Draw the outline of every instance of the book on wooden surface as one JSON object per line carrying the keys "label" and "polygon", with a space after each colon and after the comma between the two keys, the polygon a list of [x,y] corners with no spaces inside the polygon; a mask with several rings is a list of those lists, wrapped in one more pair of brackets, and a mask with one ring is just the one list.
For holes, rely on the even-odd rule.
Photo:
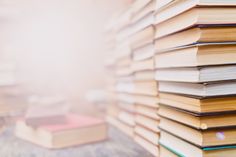
{"label": "book on wooden surface", "polygon": [[107,126],[104,120],[101,120],[93,117],[73,115],[74,114],[68,114],[67,117],[67,121],[65,124],[51,125],[43,125],[37,128],[32,128],[34,127],[28,126],[25,122],[25,120],[18,120],[16,124],[15,132],[16,136],[22,139],[47,148],[56,149],[68,147],[72,146],[101,141],[106,139],[107,137]]}
{"label": "book on wooden surface", "polygon": [[231,146],[217,147],[206,148],[202,149],[183,140],[166,132],[162,131],[161,133],[160,140],[160,145],[161,145],[167,148],[173,152],[174,152],[179,155],[177,156],[184,157],[214,157],[221,157],[225,156],[230,157],[234,157],[236,152],[235,146]]}
{"label": "book on wooden surface", "polygon": [[160,145],[160,156],[163,157],[184,157],[179,155],[178,155],[173,152],[165,147]]}
{"label": "book on wooden surface", "polygon": [[153,26],[151,26],[153,25],[149,26],[138,32],[132,36],[131,35],[130,44],[132,49],[136,49],[145,45],[153,42],[154,41],[154,37],[155,31]]}
{"label": "book on wooden surface", "polygon": [[156,120],[139,114],[136,114],[135,119],[136,125],[139,125],[144,127],[154,132],[158,133],[160,131],[158,127],[157,127],[159,124],[159,120]]}
{"label": "book on wooden surface", "polygon": [[198,129],[203,129],[201,130],[210,129],[224,127],[235,127],[236,125],[236,116],[235,112],[233,113],[220,113],[222,114],[216,113],[210,113],[207,115],[199,115],[186,111],[181,110],[173,107],[163,106],[165,105],[160,105],[160,107],[158,111],[159,116],[178,122],[192,127]]}
{"label": "book on wooden surface", "polygon": [[155,53],[154,48],[154,44],[152,43],[148,43],[150,44],[144,45],[144,46],[134,50],[133,50],[132,54],[133,52],[133,60],[135,61],[139,61],[144,60],[150,58],[154,56],[154,51]]}
{"label": "book on wooden surface", "polygon": [[175,0],[177,1],[172,1],[174,2],[163,7],[159,10],[157,10],[155,18],[155,23],[157,23],[157,24],[169,19],[178,15],[192,8],[197,7],[214,7],[212,6],[221,7],[219,6],[229,7],[236,6],[236,2],[233,0]]}
{"label": "book on wooden surface", "polygon": [[159,103],[162,104],[173,107],[188,111],[201,115],[209,114],[210,113],[214,113],[229,112],[236,111],[236,97],[234,96],[219,97],[205,98],[203,99],[195,97],[190,97],[185,95],[181,95],[166,93],[162,93],[162,91],[159,95],[160,98]]}
{"label": "book on wooden surface", "polygon": [[234,17],[236,12],[235,8],[215,7],[210,7],[205,8],[195,8],[185,12],[177,16],[159,24],[155,25],[156,30],[158,30],[155,34],[155,38],[160,38],[189,28],[197,26],[202,27],[213,27],[234,26],[236,23],[236,21]]}
{"label": "book on wooden surface", "polygon": [[156,68],[160,68],[181,67],[194,67],[198,66],[215,65],[235,64],[236,62],[236,54],[231,52],[234,52],[236,49],[235,43],[218,43],[212,44],[208,43],[206,44],[198,44],[190,46],[172,50],[167,52],[161,53],[155,55],[155,64]]}
{"label": "book on wooden surface", "polygon": [[133,61],[133,62],[131,67],[133,72],[135,72],[147,70],[154,70],[155,66],[154,68],[154,60],[151,56],[151,58],[140,61]]}
{"label": "book on wooden surface", "polygon": [[136,72],[135,71],[134,76],[135,81],[148,81],[155,80],[155,73],[157,73],[153,70],[146,70],[142,71]]}
{"label": "book on wooden surface", "polygon": [[216,83],[192,83],[168,82],[164,82],[160,81],[159,84],[159,91],[163,92],[181,94],[190,95],[202,97],[207,97],[222,96],[235,95],[236,93],[236,81],[214,82]]}
{"label": "book on wooden surface", "polygon": [[135,142],[136,142],[149,152],[154,156],[157,157],[159,156],[159,148],[155,145],[149,142],[142,137],[138,135],[135,135],[134,138]]}
{"label": "book on wooden surface", "polygon": [[143,115],[150,118],[157,120],[159,120],[159,116],[157,114],[158,109],[157,107],[159,106],[154,107],[150,107],[145,105],[136,104],[136,113],[139,114]]}
{"label": "book on wooden surface", "polygon": [[236,66],[234,65],[227,65],[223,66],[206,66],[202,67],[176,68],[165,68],[156,70],[156,72],[155,79],[159,81],[166,81],[185,82],[191,82],[195,83],[208,82],[220,81],[231,80],[235,80],[236,78]]}
{"label": "book on wooden surface", "polygon": [[136,134],[142,137],[146,140],[157,146],[158,146],[159,137],[159,133],[153,132],[153,131],[146,128],[142,126],[138,125],[136,125],[134,130],[135,134]]}
{"label": "book on wooden surface", "polygon": [[225,42],[229,42],[236,41],[236,27],[235,27],[229,26],[231,27],[196,27],[185,30],[162,38],[155,40],[155,52],[159,52],[188,45],[196,44],[197,43],[210,43]]}
{"label": "book on wooden surface", "polygon": [[166,131],[180,138],[189,142],[202,148],[209,147],[217,146],[234,145],[236,144],[236,138],[235,132],[236,134],[236,129],[235,127],[229,128],[219,128],[203,130],[196,129],[180,123],[164,118],[161,118],[159,126],[161,129]]}

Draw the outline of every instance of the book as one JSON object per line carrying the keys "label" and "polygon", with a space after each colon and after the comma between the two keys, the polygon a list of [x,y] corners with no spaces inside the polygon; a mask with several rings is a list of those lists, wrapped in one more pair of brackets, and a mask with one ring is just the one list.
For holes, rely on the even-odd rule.
{"label": "book", "polygon": [[229,26],[231,27],[196,27],[185,30],[162,38],[155,40],[155,52],[159,52],[172,49],[175,48],[198,43],[210,43],[225,42],[229,42],[236,41],[236,27],[235,27]]}
{"label": "book", "polygon": [[144,105],[136,104],[136,113],[142,115],[146,116],[147,117],[157,120],[159,120],[159,116],[157,114],[157,108],[158,110],[157,106],[155,107],[149,107]]}
{"label": "book", "polygon": [[159,95],[160,98],[159,103],[165,105],[188,111],[193,113],[200,114],[204,115],[205,114],[213,113],[232,112],[236,111],[236,98],[235,96],[217,97],[203,98],[205,99],[194,97],[190,97],[185,95],[181,95],[166,93],[162,93],[162,91]]}
{"label": "book", "polygon": [[16,123],[15,133],[17,137],[22,139],[33,143],[47,148],[56,149],[62,148],[79,145],[88,143],[102,141],[106,139],[107,137],[107,126],[105,122],[105,121],[96,118],[85,116],[80,116],[71,114],[67,114],[67,123],[58,125],[43,125],[39,127],[35,128],[27,125],[24,119],[22,120],[18,120]]}
{"label": "book", "polygon": [[143,9],[150,3],[154,0],[143,0],[141,1],[136,1],[132,3],[131,8],[133,15],[137,14]]}
{"label": "book", "polygon": [[135,81],[148,81],[155,80],[155,71],[153,70],[145,70],[143,71],[139,71],[134,73],[134,77]]}
{"label": "book", "polygon": [[232,7],[236,5],[235,1],[229,0],[190,0],[192,1],[186,0],[175,0],[177,1],[173,1],[167,5],[163,6],[160,10],[157,10],[155,17],[155,23],[157,24],[167,20],[176,16],[192,8],[197,7],[211,7],[215,6],[218,7],[222,6],[227,7]]}
{"label": "book", "polygon": [[144,46],[134,50],[133,50],[132,54],[133,52],[133,58],[132,56],[133,61],[139,61],[143,60],[148,59],[154,56],[154,44],[152,43],[148,43],[150,44],[144,45]]}
{"label": "book", "polygon": [[136,124],[144,127],[154,132],[158,133],[160,131],[158,127],[159,123],[159,120],[152,119],[148,117],[138,114],[136,114],[135,119]]}
{"label": "book", "polygon": [[202,149],[183,140],[166,132],[162,131],[164,132],[161,132],[160,140],[160,144],[166,148],[167,148],[176,154],[178,154],[179,157],[213,157],[221,157],[225,156],[230,157],[234,157],[234,156],[236,152],[235,146],[214,147],[210,148],[206,148]]}
{"label": "book", "polygon": [[229,26],[233,26],[236,24],[236,20],[231,16],[235,16],[235,12],[236,12],[234,8],[216,7],[208,7],[206,8],[194,8],[183,13],[175,17],[163,22],[156,25],[155,26],[156,29],[155,38],[160,38],[189,28],[196,27],[218,27]]}
{"label": "book", "polygon": [[189,126],[194,128],[203,130],[216,128],[229,127],[235,127],[236,125],[236,117],[235,113],[223,113],[219,114],[219,112],[215,113],[214,112],[203,115],[190,112],[179,109],[173,107],[169,107],[164,105],[161,105],[158,111],[159,116],[178,122]]}
{"label": "book", "polygon": [[159,84],[159,91],[163,92],[190,95],[201,97],[205,97],[222,96],[235,95],[236,93],[236,82],[234,81],[230,81],[211,83],[191,83],[173,82],[166,82],[160,81]]}
{"label": "book", "polygon": [[235,137],[236,129],[235,127],[229,128],[217,128],[208,130],[203,130],[195,129],[190,127],[165,118],[161,118],[159,126],[161,129],[191,143],[202,148],[208,147],[219,146],[231,145],[235,145],[236,143]]}
{"label": "book", "polygon": [[207,82],[211,82],[229,80],[235,80],[236,78],[236,66],[234,65],[225,65],[221,66],[209,66],[199,67],[179,68],[168,68],[160,69],[156,70],[156,72],[155,79],[159,81],[166,81],[185,82],[202,83]]}
{"label": "book", "polygon": [[159,156],[159,150],[157,146],[155,145],[154,145],[146,140],[142,137],[138,135],[136,135],[135,134],[134,139],[138,144],[144,148],[154,156],[157,157]]}
{"label": "book", "polygon": [[134,95],[135,100],[133,101],[137,104],[140,104],[145,105],[151,107],[158,107],[159,98],[156,96],[139,95]]}
{"label": "book", "polygon": [[133,72],[135,72],[147,70],[154,70],[154,59],[152,58],[148,58],[150,59],[146,59],[141,61],[133,61],[132,66],[132,68],[131,66]]}
{"label": "book", "polygon": [[165,147],[164,146],[160,146],[160,156],[163,157],[182,157],[178,155],[171,151]]}
{"label": "book", "polygon": [[132,103],[132,104],[120,102],[118,102],[118,104],[119,108],[123,110],[131,113],[135,113],[136,110],[134,109],[136,108],[135,104]]}
{"label": "book", "polygon": [[134,127],[135,123],[134,114],[123,110],[121,110],[118,115],[118,119],[125,124],[130,126],[133,127]]}
{"label": "book", "polygon": [[134,133],[142,137],[146,140],[155,145],[158,145],[159,138],[159,134],[148,129],[142,126],[138,125],[136,125],[134,131],[136,132]]}
{"label": "book", "polygon": [[131,37],[130,41],[130,45],[132,49],[136,49],[145,45],[153,42],[154,36],[155,30],[154,32],[154,28],[151,24],[151,26],[149,26],[140,31],[132,36]]}
{"label": "book", "polygon": [[155,55],[155,67],[157,68],[161,68],[182,67],[193,67],[200,66],[215,65],[219,65],[234,64],[236,61],[236,54],[231,52],[235,51],[236,47],[233,43],[223,43],[211,44],[207,43],[209,44],[198,44],[190,46],[172,50],[164,53],[160,53]]}

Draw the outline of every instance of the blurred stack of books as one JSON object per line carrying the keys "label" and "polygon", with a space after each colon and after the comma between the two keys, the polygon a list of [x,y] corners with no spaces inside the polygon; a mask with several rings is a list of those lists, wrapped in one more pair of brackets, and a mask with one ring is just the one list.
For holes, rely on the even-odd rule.
{"label": "blurred stack of books", "polygon": [[77,115],[69,112],[69,105],[67,101],[63,98],[57,97],[40,97],[31,102],[31,103],[24,118],[19,119],[16,123],[15,131],[15,135],[21,139],[25,140],[38,145],[44,147],[52,149],[56,149],[74,146],[84,144],[96,142],[105,140],[107,137],[107,126],[104,120],[94,117],[87,116],[83,115]]}
{"label": "blurred stack of books", "polygon": [[161,134],[160,138],[161,150],[161,156],[213,157],[220,157],[224,156],[231,157],[235,156],[236,150],[236,103],[235,105],[236,97],[236,66],[234,65],[236,62],[236,41],[236,1],[200,0],[178,0],[169,3],[158,10],[155,15],[156,26],[155,55],[156,80],[159,81],[160,103],[159,116],[161,117],[160,124]]}
{"label": "blurred stack of books", "polygon": [[138,143],[155,156],[158,156],[159,148],[158,150],[159,131],[158,126],[159,122],[159,118],[157,114],[158,106],[158,91],[157,82],[155,81],[154,60],[154,43],[155,29],[153,24],[154,20],[154,14],[156,7],[156,0],[146,0],[144,1],[136,1],[124,12],[119,16],[118,20],[113,23],[113,27],[111,29],[115,34],[115,46],[113,50],[111,48],[110,52],[113,53],[113,62],[110,71],[115,71],[115,75],[112,75],[115,81],[113,85],[112,93],[115,100],[112,104],[108,106],[108,121],[119,128],[134,139]]}

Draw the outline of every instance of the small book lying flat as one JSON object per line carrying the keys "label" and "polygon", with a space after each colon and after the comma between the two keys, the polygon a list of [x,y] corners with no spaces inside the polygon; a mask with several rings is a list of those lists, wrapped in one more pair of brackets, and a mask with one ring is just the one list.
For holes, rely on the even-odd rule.
{"label": "small book lying flat", "polygon": [[100,120],[96,118],[83,116],[79,116],[71,114],[67,116],[67,121],[65,124],[51,125],[44,125],[37,128],[34,128],[26,124],[24,119],[22,120],[18,120],[16,124],[16,127],[15,132],[16,136],[22,139],[33,143],[47,148],[56,149],[84,144],[96,142],[104,140],[107,138],[107,126],[104,120]]}

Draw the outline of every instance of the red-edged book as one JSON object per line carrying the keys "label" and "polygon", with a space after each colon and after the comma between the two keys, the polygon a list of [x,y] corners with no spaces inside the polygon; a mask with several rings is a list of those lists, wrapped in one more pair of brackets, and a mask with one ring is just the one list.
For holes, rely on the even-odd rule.
{"label": "red-edged book", "polygon": [[83,144],[92,143],[105,140],[107,137],[107,125],[104,120],[99,119],[92,117],[84,116],[80,116],[72,114],[70,114],[66,116],[68,121],[64,124],[50,125],[45,125],[35,128],[30,126],[26,124],[24,119],[18,120],[16,124],[16,127],[15,132],[16,136],[22,139],[44,147],[52,149],[57,149],[62,148],[79,145]]}

